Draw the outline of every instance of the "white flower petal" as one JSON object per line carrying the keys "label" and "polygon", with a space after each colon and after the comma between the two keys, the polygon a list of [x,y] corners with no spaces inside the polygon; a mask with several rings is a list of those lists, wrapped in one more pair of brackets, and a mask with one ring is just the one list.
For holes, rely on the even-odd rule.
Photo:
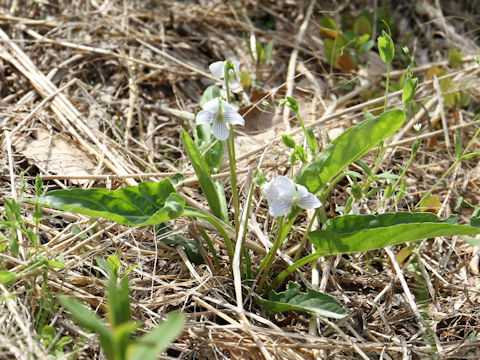
{"label": "white flower petal", "polygon": [[239,125],[244,126],[244,122],[245,124],[243,117],[235,111],[229,111],[224,113],[224,120],[228,123],[234,125]]}
{"label": "white flower petal", "polygon": [[225,121],[221,120],[215,120],[214,122],[213,120],[212,131],[213,135],[219,140],[224,141],[229,137],[229,129]]}
{"label": "white flower petal", "polygon": [[238,107],[234,106],[235,105],[230,104],[227,102],[222,100],[222,108],[224,112],[233,112],[237,111]]}
{"label": "white flower petal", "polygon": [[[219,110],[219,97],[217,97],[210,100],[203,105],[203,110],[207,110],[208,111],[217,113]],[[222,99],[222,107],[224,101]]]}
{"label": "white flower petal", "polygon": [[301,197],[300,198],[297,204],[300,207],[304,209],[308,209],[317,208],[321,206],[322,204],[318,198],[313,194],[311,193],[307,193],[307,194]]}
{"label": "white flower petal", "polygon": [[217,115],[217,113],[215,112],[205,110],[201,110],[196,116],[196,123],[197,125],[208,124],[212,123],[215,119]]}
{"label": "white flower petal", "polygon": [[275,217],[287,215],[290,213],[291,207],[291,202],[287,201],[283,199],[279,199],[272,201],[269,205],[269,211],[270,215]]}
{"label": "white flower petal", "polygon": [[278,196],[283,199],[293,201],[296,195],[296,187],[294,181],[289,178],[285,176],[276,176],[278,177],[274,180],[275,187],[276,187],[278,192]]}
{"label": "white flower petal", "polygon": [[223,61],[218,61],[209,65],[210,72],[211,72],[214,77],[219,78],[223,78],[224,76],[224,70],[225,62]]}
{"label": "white flower petal", "polygon": [[307,188],[302,185],[298,184],[295,184],[297,192],[299,198],[301,198],[305,196],[309,193],[307,189]]}
{"label": "white flower petal", "polygon": [[[230,90],[234,93],[238,93],[243,91],[243,87],[240,81],[235,80],[231,78],[230,77],[229,86]],[[237,75],[238,77],[240,76],[238,75]]]}
{"label": "white flower petal", "polygon": [[237,73],[241,72],[239,70],[240,63],[238,61],[234,61],[233,63],[232,61],[233,67],[235,72]]}
{"label": "white flower petal", "polygon": [[274,199],[278,198],[278,191],[274,184],[274,180],[273,180],[269,182],[263,187],[263,193],[269,203],[273,201]]}

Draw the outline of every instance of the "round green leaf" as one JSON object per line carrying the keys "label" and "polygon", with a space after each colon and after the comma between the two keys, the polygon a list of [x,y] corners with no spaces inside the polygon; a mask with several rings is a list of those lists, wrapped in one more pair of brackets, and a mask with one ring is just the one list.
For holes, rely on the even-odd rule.
{"label": "round green leaf", "polygon": [[379,53],[382,59],[385,63],[391,63],[393,60],[395,51],[394,49],[394,45],[393,41],[389,35],[384,31],[383,31],[381,36],[377,38]]}

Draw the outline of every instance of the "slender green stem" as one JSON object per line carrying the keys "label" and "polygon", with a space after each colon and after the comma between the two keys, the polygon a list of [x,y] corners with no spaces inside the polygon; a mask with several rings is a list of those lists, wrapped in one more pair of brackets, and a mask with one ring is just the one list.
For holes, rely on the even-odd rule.
{"label": "slender green stem", "polygon": [[226,94],[228,104],[229,103],[231,103],[231,100],[229,86],[228,81],[229,83],[229,70],[230,68],[229,63],[230,62],[226,61],[224,67],[224,79]]}
{"label": "slender green stem", "polygon": [[296,262],[290,266],[278,275],[266,289],[267,291],[273,288],[275,288],[282,284],[288,276],[302,266],[309,263],[310,262],[315,260],[324,255],[316,253],[314,253],[300,259]]}
{"label": "slender green stem", "polygon": [[384,108],[384,112],[386,112],[387,111],[388,101],[389,86],[390,78],[390,66],[391,66],[390,62],[387,62],[387,70],[386,87],[385,95]]}
{"label": "slender green stem", "polygon": [[320,199],[323,204],[329,194],[338,182],[349,174],[347,174],[343,172],[339,174],[330,182],[330,183],[326,190],[321,193]]}
{"label": "slender green stem", "polygon": [[189,207],[185,207],[184,210],[183,216],[196,217],[203,219],[211,223],[219,232],[224,239],[229,257],[231,263],[233,261],[234,251],[233,245],[231,240],[225,228],[229,226],[223,222],[212,215],[197,209]]}
{"label": "slender green stem", "polygon": [[219,273],[221,268],[218,256],[212,241],[204,229],[198,229],[198,231],[206,243],[211,253],[212,253],[216,271]]}
{"label": "slender green stem", "polygon": [[369,176],[362,189],[362,192],[364,192],[368,189],[380,167],[384,156],[386,152],[385,144],[383,139],[379,144],[375,155],[374,166],[372,170],[371,175]]}
{"label": "slender green stem", "polygon": [[257,288],[257,293],[261,293],[264,284],[268,276],[268,274],[274,259],[275,259],[277,251],[280,247],[283,241],[282,234],[283,232],[284,216],[282,216],[277,218],[277,226],[278,224],[277,232],[277,236],[270,251],[268,252],[261,265],[264,264],[263,272]]}
{"label": "slender green stem", "polygon": [[234,211],[234,218],[235,230],[236,236],[238,236],[239,230],[239,211],[240,211],[238,190],[237,185],[236,164],[233,129],[233,125],[230,125],[230,136],[227,140],[227,146],[229,159],[230,175],[231,185],[233,197]]}
{"label": "slender green stem", "polygon": [[312,139],[309,136],[306,129],[303,121],[298,111],[295,111],[295,113],[301,125],[303,131],[307,140],[308,147],[309,147],[311,152],[315,152],[315,148],[316,148],[315,144],[312,143]]}
{"label": "slender green stem", "polygon": [[255,184],[252,181],[250,189],[246,206],[247,206],[245,219],[244,224],[243,234],[242,239],[242,248],[243,248],[245,243],[246,237],[248,230],[248,225],[249,213],[253,196]]}
{"label": "slender green stem", "polygon": [[[408,162],[406,166],[403,170],[399,177],[393,185],[392,188],[392,195],[393,193],[400,182],[401,182],[412,163],[414,159],[415,155],[416,154],[412,152],[412,153]],[[384,198],[376,207],[373,211],[373,213],[377,213],[375,212],[386,202],[387,198]]]}
{"label": "slender green stem", "polygon": [[308,234],[311,230],[316,218],[320,211],[320,208],[316,208],[311,220],[308,225],[307,230],[304,234],[301,241],[300,245],[296,252],[293,260],[294,262],[298,261],[301,256],[302,252],[304,249],[308,238]]}
{"label": "slender green stem", "polygon": [[[237,238],[239,231],[239,198],[237,184],[236,165],[236,161],[234,141],[234,132],[233,125],[230,125],[230,134],[227,140],[227,147],[229,159],[230,175],[231,184],[233,197],[234,209],[234,214],[235,232]],[[224,78],[227,101],[229,103],[231,103],[231,99],[229,85],[229,75],[230,63],[227,61],[224,66]]]}
{"label": "slender green stem", "polygon": [[[364,191],[369,187],[373,180],[373,178],[377,172],[380,166],[383,159],[384,153],[384,140],[383,140],[379,143],[375,156],[375,163],[374,167],[372,171],[372,174],[366,182],[364,187],[363,188]],[[390,72],[391,66],[390,62],[387,62],[387,69],[386,88],[385,92],[384,111],[385,112],[387,111],[388,103],[389,86],[390,78]]]}
{"label": "slender green stem", "polygon": [[[282,244],[285,239],[290,231],[290,230],[298,215],[301,211],[301,208],[297,207],[293,209],[293,210],[289,215],[287,221],[283,223],[282,227],[277,229],[277,238],[279,243]],[[256,272],[257,276],[258,276],[266,264],[269,259],[269,253],[263,260],[257,268]]]}
{"label": "slender green stem", "polygon": [[298,111],[295,111],[295,113],[299,121],[303,131],[306,137],[308,138],[308,135],[303,121]]}
{"label": "slender green stem", "polygon": [[462,156],[466,155],[468,150],[472,146],[476,139],[480,134],[480,129],[478,129],[470,141],[467,145],[462,154]]}

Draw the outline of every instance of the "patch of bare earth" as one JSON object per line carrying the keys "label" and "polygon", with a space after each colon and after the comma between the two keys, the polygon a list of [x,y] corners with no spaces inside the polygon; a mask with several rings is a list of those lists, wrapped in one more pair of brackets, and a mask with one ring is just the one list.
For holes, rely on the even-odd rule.
{"label": "patch of bare earth", "polygon": [[[258,71],[261,87],[247,89],[242,99],[247,125],[236,133],[240,193],[245,196],[247,171],[256,167],[263,154],[261,166],[269,177],[290,172],[288,152],[278,139],[285,132],[301,140],[301,130],[291,112],[264,109],[260,101],[279,99],[290,93],[299,101],[304,119],[326,145],[326,133],[332,137],[364,118],[363,109],[382,108],[383,98],[365,98],[365,90],[382,87],[386,75],[373,50],[363,67],[348,73],[332,70],[325,60],[318,22],[324,14],[338,18],[344,12],[356,13],[379,5],[377,1],[332,4],[328,1],[229,1],[7,0],[0,3],[0,194],[7,198],[18,197],[22,173],[26,182],[24,197],[34,197],[34,177],[40,173],[46,190],[81,187],[117,188],[147,180],[157,181],[181,172],[189,181],[177,189],[191,205],[207,206],[179,139],[180,126],[191,132],[202,91],[214,81],[207,70],[211,62],[227,59],[240,61],[242,71],[256,72],[242,36],[254,34],[263,44],[273,38],[275,45],[271,64]],[[212,231],[223,268],[219,274],[206,265],[191,265],[182,247],[166,246],[150,227],[130,228],[108,222],[44,209],[46,218],[40,225],[42,252],[53,258],[63,254],[67,268],[44,272],[26,271],[11,285],[0,285],[0,359],[47,359],[49,350],[39,340],[40,326],[47,323],[56,329],[57,337],[72,336],[75,340],[63,350],[80,359],[103,359],[96,337],[81,330],[61,307],[50,307],[58,293],[76,296],[104,316],[106,291],[100,280],[105,278],[95,259],[121,253],[123,268],[138,265],[129,275],[134,318],[144,323],[144,331],[154,327],[169,311],[180,310],[187,315],[187,327],[163,358],[198,359],[420,359],[432,355],[441,358],[480,358],[480,275],[478,265],[478,249],[457,238],[425,239],[405,262],[394,256],[404,248],[325,258],[317,268],[303,267],[290,278],[306,286],[312,284],[312,273],[318,275],[317,287],[340,300],[349,313],[343,321],[318,318],[309,331],[309,315],[293,312],[268,318],[247,290],[242,300],[248,325],[238,310],[224,244]],[[397,165],[406,165],[415,136],[413,124],[422,123],[422,146],[407,174],[407,199],[395,205],[393,211],[409,210],[455,161],[454,132],[458,133],[464,148],[478,129],[480,67],[473,61],[478,49],[479,4],[475,1],[442,2],[436,5],[420,2],[393,2],[388,8],[398,27],[395,44],[407,44],[416,58],[416,75],[420,80],[415,100],[419,109],[392,139],[382,170],[398,171]],[[459,215],[464,221],[479,203],[480,169],[477,158],[461,163],[434,192],[440,201],[439,216]],[[259,265],[269,244],[272,223],[260,192],[253,194],[253,209],[247,236],[253,263]],[[472,100],[468,107],[446,108],[427,73],[433,65],[441,66]],[[23,237],[18,258],[5,249],[0,254],[1,268],[22,274],[34,249]],[[288,240],[274,269],[279,272],[292,258],[297,240],[306,229],[306,219],[302,216],[296,225],[296,237]],[[326,205],[329,216],[336,216],[335,208],[346,203],[348,182],[338,184]],[[181,220],[172,223],[173,230],[189,237],[197,234],[189,222]],[[464,52],[462,65],[452,70],[448,63],[449,48]],[[370,213],[381,199],[374,196],[360,205],[360,213]],[[389,108],[402,108],[400,91],[390,94]],[[33,207],[23,203],[22,214],[32,224]],[[397,68],[391,75],[396,82],[405,69]],[[415,256],[417,271],[407,265]],[[480,151],[477,138],[470,150]],[[392,204],[388,203],[377,210],[384,213]],[[394,268],[397,263],[404,269],[400,274]],[[465,206],[455,207],[462,196]],[[372,161],[373,152],[364,161]]]}

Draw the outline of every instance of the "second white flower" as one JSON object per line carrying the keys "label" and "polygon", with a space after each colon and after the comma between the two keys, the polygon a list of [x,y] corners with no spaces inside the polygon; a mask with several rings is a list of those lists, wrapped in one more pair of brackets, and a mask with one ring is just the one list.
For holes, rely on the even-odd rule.
{"label": "second white flower", "polygon": [[218,97],[205,103],[202,110],[197,114],[196,119],[197,125],[208,124],[212,124],[212,133],[218,140],[225,141],[229,136],[229,128],[227,124],[236,125],[244,125],[244,118],[236,111],[234,107],[225,101]]}
{"label": "second white flower", "polygon": [[322,204],[315,195],[309,192],[304,186],[297,184],[292,180],[285,176],[277,176],[276,178],[265,185],[263,189],[263,192],[268,201],[270,215],[275,217],[287,215],[289,214],[293,206],[298,206],[304,209],[319,208]]}

